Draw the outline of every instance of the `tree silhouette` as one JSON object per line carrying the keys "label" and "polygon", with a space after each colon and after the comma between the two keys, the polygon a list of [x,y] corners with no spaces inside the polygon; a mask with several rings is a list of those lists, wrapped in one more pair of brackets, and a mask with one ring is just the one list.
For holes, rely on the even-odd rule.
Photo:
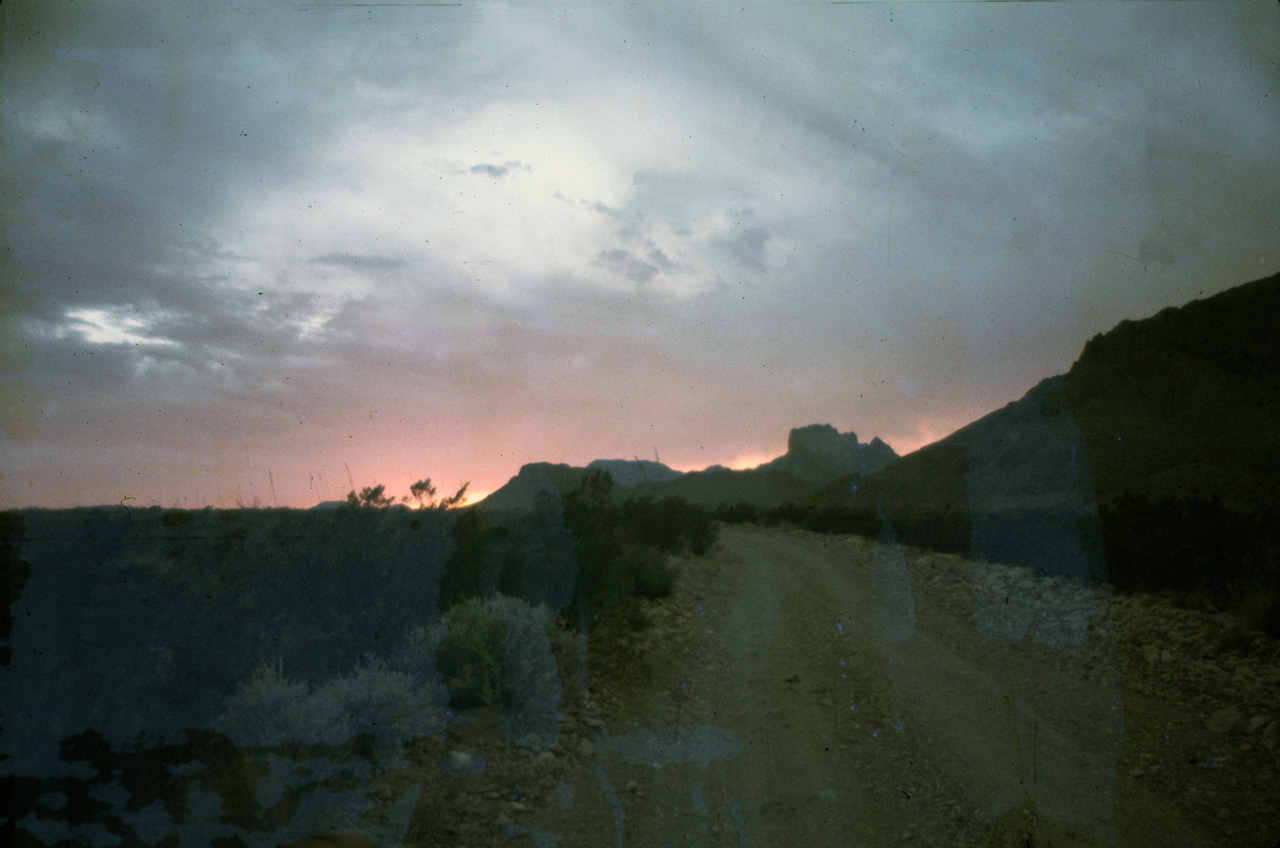
{"label": "tree silhouette", "polygon": [[[464,498],[469,482],[465,483],[453,496],[436,501],[435,497],[437,490],[431,483],[430,478],[425,478],[414,483],[410,489],[411,496],[421,509],[436,509],[445,510],[453,508],[460,504]],[[405,504],[410,503],[410,497],[403,497],[402,500]]]}
{"label": "tree silhouette", "polygon": [[[444,510],[455,508],[464,500],[469,483],[464,483],[462,487],[452,496],[438,500],[435,497],[437,490],[431,483],[430,478],[425,478],[414,483],[410,488],[410,496],[405,496],[400,499],[405,504],[416,503],[418,508]],[[386,485],[380,484],[373,487],[366,487],[358,494],[353,490],[346,496],[346,504],[352,507],[385,507],[394,504],[396,499],[385,494]]]}
{"label": "tree silhouette", "polygon": [[385,485],[380,484],[374,487],[365,487],[358,495],[353,489],[347,496],[346,501],[349,506],[356,507],[383,507],[391,505],[394,499],[389,496],[385,495]]}

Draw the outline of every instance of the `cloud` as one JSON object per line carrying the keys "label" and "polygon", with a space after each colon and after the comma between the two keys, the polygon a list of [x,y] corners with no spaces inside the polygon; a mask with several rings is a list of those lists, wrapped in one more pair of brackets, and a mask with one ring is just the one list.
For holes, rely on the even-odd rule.
{"label": "cloud", "polygon": [[469,173],[474,174],[491,176],[495,178],[499,178],[505,176],[514,169],[532,170],[527,166],[523,166],[518,160],[510,160],[501,165],[487,164],[478,164],[474,165],[469,168]]}
{"label": "cloud", "polygon": [[821,420],[861,434],[915,442],[1015,398],[1042,376],[1066,369],[1086,338],[1117,323],[1272,272],[1280,262],[1270,225],[1280,214],[1273,14],[1257,4],[877,4],[793,8],[589,6],[568,15],[494,6],[473,23],[475,7],[368,7],[353,28],[338,8],[223,9],[173,3],[103,12],[27,3],[11,11],[1,156],[10,204],[3,278],[21,289],[6,320],[31,421],[28,447],[0,446],[12,474],[0,496],[89,467],[103,493],[157,456],[175,467],[213,467],[220,487],[286,462],[337,481],[343,457],[370,473],[430,461],[432,479],[495,489],[525,460],[580,460],[652,449],[691,465],[783,448],[789,427]]}
{"label": "cloud", "polygon": [[357,270],[383,271],[403,268],[408,264],[405,258],[369,255],[333,254],[313,257],[310,262],[323,265],[328,265]]}
{"label": "cloud", "polygon": [[66,316],[68,323],[54,331],[61,334],[71,330],[80,333],[89,344],[132,344],[136,346],[179,346],[173,339],[144,334],[152,328],[160,316],[128,314],[126,310],[112,309],[68,309]]}

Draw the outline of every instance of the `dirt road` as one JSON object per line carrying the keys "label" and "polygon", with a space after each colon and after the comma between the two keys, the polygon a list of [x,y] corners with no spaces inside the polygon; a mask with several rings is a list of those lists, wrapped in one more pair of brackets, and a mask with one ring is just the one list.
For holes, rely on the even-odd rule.
{"label": "dirt road", "polygon": [[[586,756],[557,789],[558,805],[523,818],[505,832],[544,844],[579,846],[1144,845],[1252,844],[1243,823],[1203,822],[1181,796],[1169,797],[1139,779],[1130,762],[1150,763],[1151,755],[1126,742],[1126,716],[1109,599],[1077,586],[945,556],[900,550],[893,542],[727,526],[714,557],[687,561],[681,595],[695,614],[687,617],[685,650],[660,651],[682,640],[659,626],[651,636],[663,683],[645,696],[603,703],[608,719],[591,737]],[[1165,701],[1131,698],[1139,721],[1153,729],[1203,729]],[[1188,780],[1209,776],[1204,768],[1188,772]]]}

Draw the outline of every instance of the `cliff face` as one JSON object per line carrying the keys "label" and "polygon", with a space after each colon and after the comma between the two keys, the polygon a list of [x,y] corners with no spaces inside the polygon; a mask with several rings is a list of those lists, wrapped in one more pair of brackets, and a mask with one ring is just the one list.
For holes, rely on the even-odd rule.
{"label": "cliff face", "polygon": [[1211,362],[1227,373],[1275,377],[1280,370],[1280,335],[1275,331],[1280,320],[1280,279],[1278,275],[1236,287],[1209,298],[1193,301],[1181,307],[1165,309],[1145,320],[1123,321],[1110,331],[1096,336],[1087,343],[1070,373],[1075,375],[1116,368],[1152,357],[1183,357]]}
{"label": "cliff face", "polygon": [[875,473],[897,458],[897,454],[877,437],[869,444],[860,444],[854,432],[840,433],[829,424],[814,424],[790,430],[787,453],[760,467],[766,469],[786,471],[810,483],[823,483],[848,475],[866,475]]}
{"label": "cliff face", "polygon": [[1084,436],[1088,461],[1101,500],[1106,501],[1128,491],[1163,496],[1217,497],[1242,509],[1280,501],[1280,335],[1280,274],[1174,309],[1166,309],[1144,321],[1127,321],[1090,341],[1067,375],[1067,400]]}

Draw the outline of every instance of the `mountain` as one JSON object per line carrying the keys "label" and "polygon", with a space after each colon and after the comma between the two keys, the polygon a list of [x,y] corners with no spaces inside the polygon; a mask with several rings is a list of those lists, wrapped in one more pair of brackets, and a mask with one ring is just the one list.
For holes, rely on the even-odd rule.
{"label": "mountain", "polygon": [[[482,506],[486,511],[533,509],[540,492],[547,492],[559,498],[577,489],[588,473],[588,469],[561,464],[538,462],[524,465],[510,481],[486,497],[474,506]],[[474,507],[463,507],[468,510]]]}
{"label": "mountain", "polygon": [[868,505],[878,498],[895,509],[942,510],[979,506],[986,508],[1045,507],[1085,501],[1109,503],[1128,493],[1157,497],[1217,497],[1242,509],[1280,499],[1280,340],[1280,274],[1137,321],[1126,321],[1089,341],[1067,374],[1045,379],[1017,401],[896,462],[874,476],[871,485],[854,494],[849,478],[826,491],[828,499]]}
{"label": "mountain", "polygon": [[1096,562],[1097,511],[1133,494],[1155,499],[1217,499],[1238,513],[1280,506],[1280,343],[1274,328],[1280,325],[1280,274],[1135,321],[1125,321],[1090,340],[1067,373],[1043,380],[1022,398],[893,463],[866,480],[849,475],[825,488],[811,503],[875,510],[919,540],[952,549],[968,545],[968,554],[1010,561],[1033,561],[1056,573],[1080,572],[1084,558]]}
{"label": "mountain", "polygon": [[659,462],[639,459],[628,460],[620,459],[598,459],[589,463],[587,468],[605,470],[612,476],[616,485],[622,487],[646,487],[656,483],[668,482],[683,476],[683,472],[677,471]]}
{"label": "mountain", "polygon": [[759,469],[788,471],[806,482],[827,482],[834,478],[849,475],[863,475],[875,473],[897,458],[897,454],[886,444],[877,437],[870,444],[860,444],[854,432],[840,433],[831,425],[815,424],[791,430],[789,435],[787,453],[759,467]]}
{"label": "mountain", "polygon": [[715,466],[700,472],[690,472],[678,480],[654,489],[658,495],[682,497],[694,504],[711,507],[744,503],[766,509],[806,500],[824,485],[841,478],[860,479],[884,468],[897,459],[897,454],[877,437],[869,443],[860,443],[854,432],[841,433],[829,424],[814,424],[790,430],[787,453],[753,469],[733,470]]}
{"label": "mountain", "polygon": [[586,468],[540,463],[526,464],[513,479],[481,501],[487,510],[531,509],[540,490],[563,496],[577,488],[590,470],[603,470],[614,476],[614,498],[648,495],[660,498],[681,497],[697,505],[712,507],[748,503],[758,507],[769,508],[809,498],[820,486],[845,475],[860,478],[881,469],[898,458],[892,449],[877,437],[867,444],[859,443],[854,433],[840,433],[831,425],[817,424],[791,430],[787,453],[753,470],[732,470],[717,466],[700,471],[683,473],[649,460],[593,460]]}

